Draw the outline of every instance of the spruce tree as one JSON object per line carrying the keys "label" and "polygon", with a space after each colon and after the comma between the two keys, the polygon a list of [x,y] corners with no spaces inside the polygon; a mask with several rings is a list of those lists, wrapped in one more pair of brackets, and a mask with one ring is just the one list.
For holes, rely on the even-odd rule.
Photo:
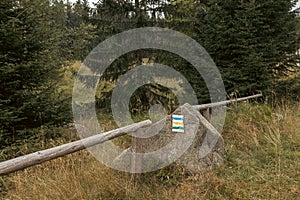
{"label": "spruce tree", "polygon": [[65,123],[70,116],[70,105],[65,104],[63,99],[61,99],[56,87],[59,77],[58,71],[63,63],[60,46],[61,34],[61,22],[64,20],[60,16],[64,17],[64,12],[59,13],[59,2],[39,0],[29,1],[20,1],[4,0],[0,2],[0,68],[0,111],[1,115],[0,128],[0,146],[10,144],[16,140],[28,137],[18,133],[21,130],[38,127],[42,125],[57,125]]}
{"label": "spruce tree", "polygon": [[199,28],[199,32],[204,32],[204,38],[200,39],[204,41],[204,45],[211,55],[219,68],[225,82],[226,90],[230,93],[235,92],[241,95],[245,95],[260,91],[267,91],[271,89],[275,79],[278,75],[282,75],[291,67],[295,66],[294,58],[295,46],[295,17],[291,9],[294,4],[288,0],[270,0],[266,1],[260,0],[213,0],[211,4],[210,8],[206,16],[206,25]]}

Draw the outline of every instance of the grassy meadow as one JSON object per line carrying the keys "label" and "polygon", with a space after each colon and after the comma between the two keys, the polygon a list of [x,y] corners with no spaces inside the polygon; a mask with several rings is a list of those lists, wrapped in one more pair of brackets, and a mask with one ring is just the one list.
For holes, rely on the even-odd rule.
{"label": "grassy meadow", "polygon": [[[9,199],[115,199],[222,199],[299,199],[300,193],[300,104],[281,102],[281,106],[274,108],[264,104],[249,104],[241,103],[228,108],[226,123],[223,133],[228,154],[224,165],[207,172],[196,174],[185,173],[184,169],[171,166],[155,172],[143,174],[137,179],[130,174],[113,170],[100,163],[85,150],[20,171],[1,178],[2,186],[2,199]],[[107,129],[114,129],[114,124],[110,123],[111,119],[107,116],[102,119]],[[67,138],[60,142],[66,142]],[[52,144],[57,145],[59,141]]]}

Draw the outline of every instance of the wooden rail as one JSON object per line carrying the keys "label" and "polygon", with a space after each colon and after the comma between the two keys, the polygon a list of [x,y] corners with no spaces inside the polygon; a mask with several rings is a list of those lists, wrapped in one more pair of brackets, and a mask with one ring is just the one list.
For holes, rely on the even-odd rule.
{"label": "wooden rail", "polygon": [[146,120],[138,123],[133,124],[113,130],[103,133],[89,137],[73,142],[65,144],[55,147],[26,155],[22,156],[9,160],[0,163],[0,175],[4,175],[35,165],[72,153],[95,145],[100,144],[126,134],[130,132],[134,132],[140,128],[153,124],[150,120]]}
{"label": "wooden rail", "polygon": [[198,105],[194,105],[193,107],[198,110],[203,110],[208,109],[213,107],[217,107],[224,106],[228,104],[238,102],[247,100],[255,98],[262,97],[262,94],[258,94],[250,96],[234,99],[232,100],[228,100],[219,102],[204,104]]}

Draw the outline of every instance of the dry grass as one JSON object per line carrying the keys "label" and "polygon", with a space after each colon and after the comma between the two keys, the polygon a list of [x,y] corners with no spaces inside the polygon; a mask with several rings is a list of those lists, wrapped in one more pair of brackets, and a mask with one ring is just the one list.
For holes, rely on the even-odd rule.
{"label": "dry grass", "polygon": [[186,173],[183,169],[171,166],[156,172],[144,174],[134,182],[131,174],[116,171],[104,166],[92,157],[86,150],[24,170],[5,177],[5,186],[9,189],[3,198],[7,199],[116,199],[192,199],[300,199],[300,105],[287,105],[272,109],[266,105],[254,105],[240,104],[237,108],[233,107],[228,113],[226,126],[223,133],[228,152],[227,160],[224,165],[209,172],[191,175]]}

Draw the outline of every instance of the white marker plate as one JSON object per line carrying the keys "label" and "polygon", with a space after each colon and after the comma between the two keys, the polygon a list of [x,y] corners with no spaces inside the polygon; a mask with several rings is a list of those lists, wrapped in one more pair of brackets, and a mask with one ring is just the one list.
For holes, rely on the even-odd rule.
{"label": "white marker plate", "polygon": [[172,132],[177,132],[184,133],[184,116],[182,115],[172,115]]}

